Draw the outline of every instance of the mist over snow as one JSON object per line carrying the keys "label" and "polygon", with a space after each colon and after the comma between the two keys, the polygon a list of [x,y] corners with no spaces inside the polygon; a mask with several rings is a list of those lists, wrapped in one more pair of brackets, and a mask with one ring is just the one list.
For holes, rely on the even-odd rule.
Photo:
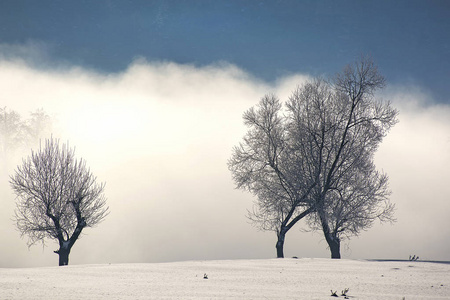
{"label": "mist over snow", "polygon": [[[247,211],[252,209],[252,195],[235,189],[226,165],[233,146],[239,143],[246,131],[242,121],[242,113],[255,104],[267,93],[276,93],[284,102],[295,87],[309,78],[309,74],[294,74],[272,83],[262,81],[234,65],[219,63],[207,66],[183,65],[170,62],[151,62],[137,58],[124,72],[105,74],[77,67],[53,67],[45,68],[3,55],[0,64],[0,104],[25,116],[40,107],[51,116],[54,124],[53,136],[76,147],[76,156],[84,158],[99,182],[106,182],[106,194],[111,213],[97,228],[85,228],[83,237],[76,242],[70,257],[70,264],[143,262],[275,257],[275,233],[258,231],[245,218]],[[400,110],[399,122],[387,136],[376,155],[376,166],[388,173],[398,222],[392,225],[376,225],[348,243],[349,249],[343,246],[343,258],[407,258],[412,253],[429,260],[450,260],[450,203],[449,167],[450,161],[450,105],[436,104],[417,88],[391,85],[382,95]],[[53,266],[57,263],[56,244],[50,241],[45,249],[38,245],[29,249],[13,225],[14,198],[7,182],[7,172],[2,171],[0,189],[2,208],[0,215],[0,267],[37,266]],[[285,256],[312,257],[330,257],[321,233],[301,232],[299,225],[286,236]],[[20,161],[20,156],[30,154],[25,150],[14,161],[8,162],[8,174]]]}

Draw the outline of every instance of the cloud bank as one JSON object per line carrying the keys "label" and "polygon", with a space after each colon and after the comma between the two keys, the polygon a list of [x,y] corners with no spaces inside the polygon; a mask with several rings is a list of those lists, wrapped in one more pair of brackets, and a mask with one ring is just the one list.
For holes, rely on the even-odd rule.
{"label": "cloud bank", "polygon": [[[53,135],[76,147],[76,156],[84,158],[99,181],[106,182],[106,194],[111,213],[97,228],[87,228],[84,235],[74,246],[70,259],[73,264],[91,263],[150,262],[203,259],[267,258],[275,256],[275,233],[261,232],[251,226],[245,217],[247,209],[252,207],[252,195],[235,190],[226,164],[233,146],[240,142],[246,130],[242,122],[242,113],[257,103],[264,94],[274,93],[284,100],[296,86],[309,78],[308,74],[295,74],[270,84],[259,80],[235,66],[224,63],[201,67],[164,62],[148,62],[138,58],[123,73],[103,74],[77,67],[39,68],[21,60],[3,55],[0,61],[0,104],[23,114],[41,108],[51,115],[57,128]],[[423,93],[402,87],[392,87],[384,93],[400,111],[400,121],[388,135],[376,155],[377,166],[388,173],[393,192],[392,200],[397,206],[397,224],[377,226],[350,241],[348,250],[343,249],[343,256],[351,258],[407,258],[410,253],[429,259],[450,260],[450,221],[446,215],[450,208],[449,202],[450,192],[448,167],[450,162],[450,106],[434,105]],[[4,246],[0,251],[0,266],[31,266],[56,265],[57,257],[53,252],[58,246],[50,241],[45,249],[36,246],[28,250],[25,241],[21,239],[11,220],[14,208],[14,199],[3,173],[0,193],[4,208],[0,215],[0,238]],[[329,257],[321,233],[306,233],[294,229],[287,235],[286,256]]]}

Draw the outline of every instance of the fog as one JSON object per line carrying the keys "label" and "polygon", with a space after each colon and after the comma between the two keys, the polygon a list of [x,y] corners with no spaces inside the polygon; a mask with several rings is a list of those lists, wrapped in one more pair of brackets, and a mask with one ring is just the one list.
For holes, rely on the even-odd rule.
{"label": "fog", "polygon": [[[95,228],[86,228],[81,239],[76,242],[70,256],[70,264],[133,262],[152,262],[207,259],[268,258],[275,256],[275,233],[260,231],[249,223],[245,213],[252,208],[253,195],[235,189],[226,165],[233,146],[239,143],[246,131],[242,121],[243,112],[257,103],[265,93],[275,93],[284,101],[296,86],[308,78],[308,74],[294,74],[271,83],[264,82],[233,65],[222,63],[202,67],[164,62],[153,62],[137,59],[122,73],[103,74],[77,67],[59,66],[44,68],[16,59],[3,57],[0,61],[0,105],[19,112],[25,117],[31,111],[41,108],[52,117],[54,127],[53,136],[75,147],[77,157],[83,157],[98,180],[105,183],[110,215]],[[343,245],[342,253],[344,258],[406,258],[413,253],[425,259],[450,260],[450,221],[448,217],[450,192],[448,167],[450,163],[450,106],[436,105],[421,89],[407,86],[390,86],[382,95],[400,110],[399,122],[388,135],[376,155],[376,166],[388,173],[393,194],[391,198],[397,207],[396,216],[398,221],[392,225],[378,225]],[[46,248],[37,245],[29,249],[13,225],[14,198],[6,177],[30,150],[23,150],[1,175],[0,194],[3,208],[0,213],[0,267],[44,266],[57,264],[56,243],[49,241]],[[299,225],[287,234],[285,256],[329,257],[325,241],[320,233],[302,232]]]}

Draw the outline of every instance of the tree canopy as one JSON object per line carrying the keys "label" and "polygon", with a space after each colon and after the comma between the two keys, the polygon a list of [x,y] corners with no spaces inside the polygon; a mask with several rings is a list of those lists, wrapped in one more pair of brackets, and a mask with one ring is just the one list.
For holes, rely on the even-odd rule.
{"label": "tree canopy", "polygon": [[68,265],[68,257],[71,249],[85,227],[93,227],[103,220],[108,213],[104,191],[104,183],[98,184],[95,177],[86,166],[85,161],[75,159],[74,150],[66,144],[60,146],[58,140],[48,139],[38,152],[33,151],[29,157],[23,161],[22,165],[18,166],[10,181],[11,186],[18,198],[16,206],[15,217],[16,225],[22,235],[27,235],[29,247],[38,242],[45,243],[45,239],[53,239],[58,241],[60,249],[56,251],[60,258],[60,265]]}

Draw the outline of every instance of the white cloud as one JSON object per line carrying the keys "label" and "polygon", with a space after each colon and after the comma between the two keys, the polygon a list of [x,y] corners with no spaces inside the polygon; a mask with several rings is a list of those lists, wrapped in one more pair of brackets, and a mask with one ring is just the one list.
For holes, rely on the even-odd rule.
{"label": "white cloud", "polygon": [[357,248],[367,255],[372,251],[379,251],[379,257],[390,257],[407,258],[409,254],[419,255],[423,258],[449,260],[450,246],[450,220],[447,215],[450,210],[450,174],[449,170],[450,162],[450,105],[433,104],[429,97],[413,88],[399,88],[387,96],[400,111],[399,122],[386,137],[376,156],[377,167],[384,170],[390,176],[390,185],[393,192],[391,199],[396,205],[397,209],[396,213],[398,221],[392,226],[387,225],[377,226],[352,243],[353,253]]}
{"label": "white cloud", "polygon": [[[112,214],[96,228],[85,230],[87,235],[77,242],[71,254],[71,263],[151,261],[194,259],[272,257],[275,253],[275,234],[256,231],[245,219],[246,210],[251,208],[252,196],[234,189],[226,163],[231,153],[231,148],[239,142],[246,130],[242,122],[242,112],[257,103],[265,93],[277,93],[283,101],[295,87],[309,76],[300,74],[282,79],[272,85],[257,80],[233,65],[221,64],[203,67],[170,63],[156,63],[137,60],[124,72],[116,74],[101,74],[79,68],[37,69],[10,59],[0,60],[0,100],[2,105],[23,113],[42,108],[57,119],[60,130],[57,135],[77,148],[77,155],[85,158],[98,179],[107,183],[106,191]],[[444,200],[450,193],[446,185],[450,176],[445,167],[449,162],[450,107],[424,106],[417,94],[407,94],[397,87],[386,94],[401,111],[400,122],[387,137],[377,156],[377,164],[390,175],[399,222],[393,226],[376,227],[351,242],[351,251],[344,251],[344,256],[357,257],[391,256],[404,257],[433,232],[437,233],[433,241],[447,251],[449,244],[438,241],[448,239],[448,231],[437,232],[438,226],[450,227],[444,213],[450,208]],[[55,245],[49,244],[49,249],[27,252],[25,242],[20,240],[10,220],[13,208],[13,197],[8,195],[9,203],[0,220],[2,239],[9,243],[8,261],[9,265],[41,265],[56,262]],[[328,257],[328,252],[320,234],[302,233],[295,229],[287,235],[286,255]],[[430,258],[449,258],[447,252],[436,250],[435,244],[424,243],[414,254],[429,253]],[[393,240],[398,249],[383,250],[380,246],[386,239]]]}

